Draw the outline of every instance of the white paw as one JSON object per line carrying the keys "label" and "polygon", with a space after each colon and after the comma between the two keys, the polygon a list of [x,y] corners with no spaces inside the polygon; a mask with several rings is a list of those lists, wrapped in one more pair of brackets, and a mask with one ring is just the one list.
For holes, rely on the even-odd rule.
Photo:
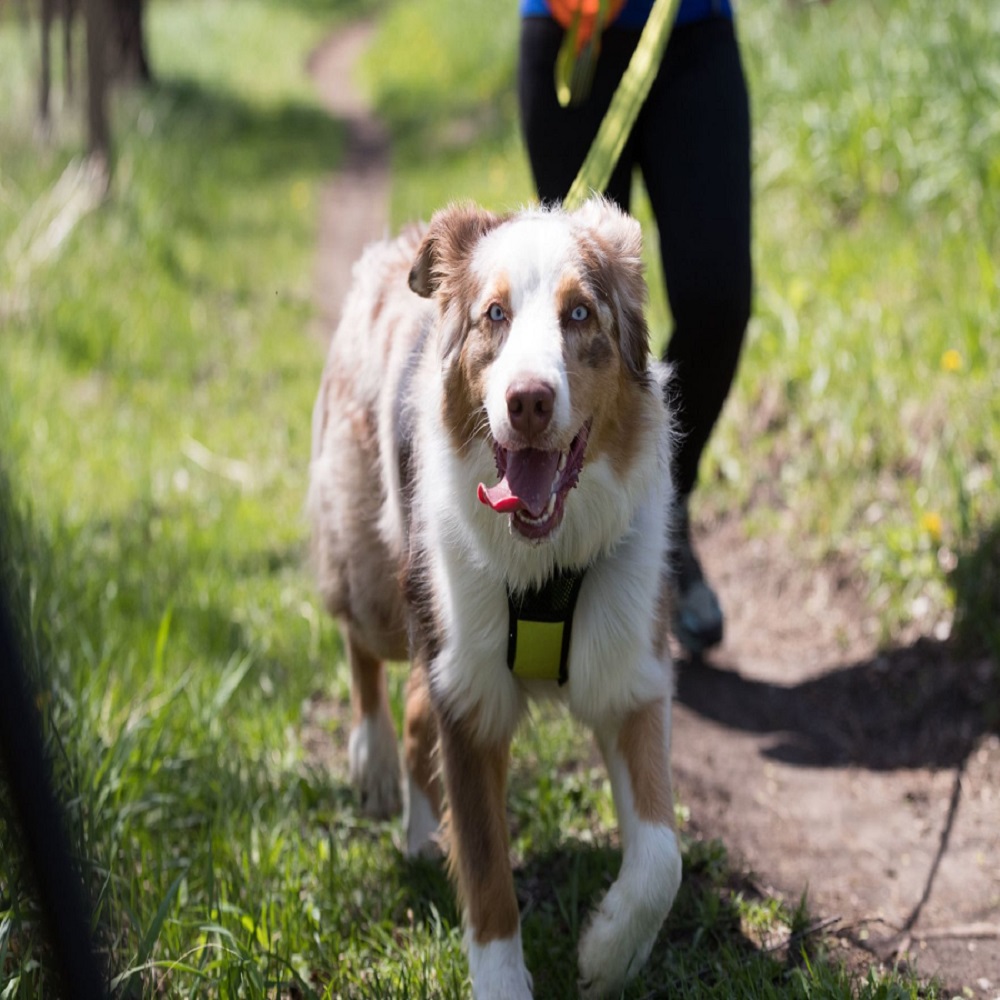
{"label": "white paw", "polygon": [[627,981],[633,977],[648,959],[663,918],[651,922],[638,920],[623,901],[620,886],[614,885],[609,891],[595,913],[581,939],[579,949],[580,994],[588,1000],[619,994]]}
{"label": "white paw", "polygon": [[624,986],[642,967],[648,959],[662,924],[674,900],[681,878],[681,859],[674,834],[665,828],[655,832],[647,826],[643,845],[634,864],[625,863],[619,876],[595,911],[579,945],[580,992],[587,1000],[619,994]]}
{"label": "white paw", "polygon": [[439,823],[430,801],[408,774],[406,784],[406,791],[404,813],[404,825],[406,837],[406,845],[405,852],[407,857],[430,859],[440,857],[442,852],[439,836]]}
{"label": "white paw", "polygon": [[468,953],[474,1000],[532,1000],[533,981],[524,963],[519,929],[513,937],[493,941],[483,945],[468,942]]}
{"label": "white paw", "polygon": [[387,714],[366,717],[351,732],[349,740],[349,766],[351,780],[358,793],[362,812],[374,818],[385,819],[397,814],[401,807],[399,765],[396,737],[391,720]]}

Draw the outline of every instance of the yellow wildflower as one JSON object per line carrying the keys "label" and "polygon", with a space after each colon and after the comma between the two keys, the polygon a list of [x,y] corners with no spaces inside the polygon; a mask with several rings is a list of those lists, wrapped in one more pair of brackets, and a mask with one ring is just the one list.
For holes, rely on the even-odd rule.
{"label": "yellow wildflower", "polygon": [[929,511],[922,514],[920,521],[920,527],[922,531],[928,535],[935,544],[941,541],[943,526],[942,518],[938,512]]}
{"label": "yellow wildflower", "polygon": [[942,369],[947,372],[958,372],[963,366],[963,360],[962,356],[958,350],[953,348],[945,351],[942,356],[940,364]]}

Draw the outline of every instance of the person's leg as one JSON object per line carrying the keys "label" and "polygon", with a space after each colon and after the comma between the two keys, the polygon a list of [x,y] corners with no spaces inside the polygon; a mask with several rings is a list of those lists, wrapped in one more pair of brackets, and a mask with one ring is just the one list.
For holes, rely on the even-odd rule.
{"label": "person's leg", "polygon": [[[639,32],[609,29],[602,40],[602,47],[589,97],[580,105],[563,108],[556,98],[554,70],[556,57],[563,38],[563,30],[553,19],[527,18],[522,21],[518,73],[518,89],[521,125],[539,198],[544,203],[559,203],[568,192],[585,158],[639,37]],[[629,209],[632,168],[631,142],[616,169],[606,192],[625,212]]]}
{"label": "person's leg", "polygon": [[730,21],[717,19],[679,27],[670,42],[664,64],[640,118],[638,158],[659,230],[662,261],[674,326],[665,357],[673,366],[682,440],[676,463],[678,493],[688,495],[696,484],[699,459],[725,401],[736,370],[751,305],[750,128],[747,93],[734,32]]}
{"label": "person's leg", "polygon": [[637,127],[637,156],[658,225],[663,268],[674,326],[664,359],[673,365],[672,401],[677,412],[680,435],[675,464],[675,484],[680,502],[676,563],[680,604],[679,639],[695,653],[722,640],[722,616],[715,596],[705,584],[688,532],[687,501],[697,482],[699,461],[727,396],[736,371],[751,306],[750,120],[747,92],[732,22],[716,19],[677,28]]}

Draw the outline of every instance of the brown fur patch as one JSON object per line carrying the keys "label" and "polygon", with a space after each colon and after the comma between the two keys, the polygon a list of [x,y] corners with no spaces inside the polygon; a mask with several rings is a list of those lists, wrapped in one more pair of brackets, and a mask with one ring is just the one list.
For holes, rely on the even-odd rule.
{"label": "brown fur patch", "polygon": [[431,803],[435,816],[440,819],[442,803],[441,787],[436,761],[438,737],[437,726],[429,691],[426,668],[421,662],[414,662],[408,679],[403,736],[404,750],[407,769],[414,781]]}
{"label": "brown fur patch", "polygon": [[[643,312],[646,290],[641,264],[629,257],[622,258],[616,248],[594,231],[580,243],[580,275],[568,274],[559,287],[575,411],[579,423],[593,417],[588,453],[592,458],[602,454],[608,455],[617,474],[623,476],[635,460],[644,432],[654,417],[651,379],[647,370],[648,334]],[[586,304],[591,310],[590,320],[581,324],[566,322],[574,304]]]}
{"label": "brown fur patch", "polygon": [[653,630],[652,639],[653,650],[658,659],[665,661],[669,655],[669,636],[671,616],[673,605],[673,590],[668,569],[664,568],[660,579],[658,599],[652,626]]}
{"label": "brown fur patch", "polygon": [[[503,219],[471,204],[459,204],[443,209],[433,216],[410,272],[409,281],[411,289],[426,298],[434,295],[468,257],[473,247],[483,235],[499,224]],[[445,298],[452,298],[451,289],[445,289]]]}
{"label": "brown fur patch", "polygon": [[[592,418],[588,455],[592,459],[604,454],[608,456],[616,473],[623,477],[635,460],[643,439],[643,434],[654,417],[656,401],[649,386],[634,379],[624,362],[617,344],[601,330],[584,342],[581,333],[575,345],[571,344],[568,359],[569,378],[573,393],[574,416],[578,425]],[[601,336],[610,356],[606,364],[596,365],[588,363],[587,348]]]}
{"label": "brown fur patch", "polygon": [[384,664],[361,647],[354,638],[348,626],[348,657],[352,678],[351,695],[354,723],[358,724],[363,717],[369,717],[383,710],[388,711],[385,672]]}
{"label": "brown fur patch", "polygon": [[613,468],[622,477],[635,460],[639,446],[654,419],[652,410],[657,404],[652,395],[652,388],[640,388],[629,375],[623,374],[620,380],[618,415],[612,426],[610,452]]}
{"label": "brown fur patch", "polygon": [[448,368],[444,380],[443,418],[453,444],[460,452],[465,450],[474,438],[489,433],[484,404],[487,372],[497,354],[497,343],[477,326],[466,335],[459,357]]}
{"label": "brown fur patch", "polygon": [[664,723],[665,704],[662,699],[647,704],[629,714],[619,730],[618,747],[625,760],[631,781],[636,812],[643,821],[668,825],[673,829],[674,821],[673,801]]}
{"label": "brown fur patch", "polygon": [[[602,318],[605,326],[610,312],[606,307],[602,310],[576,272],[572,270],[563,276],[557,288],[556,295],[562,330],[569,350],[587,366],[593,368],[604,368],[614,361],[615,353],[609,338],[614,335],[614,330],[602,328]],[[582,305],[588,310],[587,320],[580,321],[572,318],[573,310]]]}
{"label": "brown fur patch", "polygon": [[644,310],[647,292],[641,263],[619,256],[615,249],[595,234],[592,242],[583,242],[580,252],[587,283],[593,287],[597,296],[612,312],[615,338],[627,369],[636,380],[643,381],[648,380],[647,363],[649,344],[648,328],[645,321]]}
{"label": "brown fur patch", "polygon": [[426,551],[412,544],[399,571],[398,583],[408,605],[411,630],[409,651],[412,662],[432,663],[439,654],[443,643],[443,629],[439,621],[437,608],[433,600],[432,591],[428,581],[427,558]]}
{"label": "brown fur patch", "polygon": [[602,333],[598,332],[587,341],[580,353],[580,359],[586,366],[596,369],[606,368],[614,361],[614,351],[610,342]]}
{"label": "brown fur patch", "polygon": [[483,747],[471,736],[471,723],[440,719],[440,740],[443,770],[448,798],[449,863],[464,905],[469,926],[476,944],[512,937],[518,930],[519,914],[509,860],[509,837],[506,818],[506,785],[509,745]]}

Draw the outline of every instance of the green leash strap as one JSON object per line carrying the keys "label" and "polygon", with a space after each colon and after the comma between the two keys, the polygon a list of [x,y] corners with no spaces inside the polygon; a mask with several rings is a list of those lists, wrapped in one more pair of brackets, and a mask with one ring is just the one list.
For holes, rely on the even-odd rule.
{"label": "green leash strap", "polygon": [[616,90],[611,103],[587,155],[563,203],[565,209],[570,212],[581,206],[593,192],[604,192],[658,71],[676,16],[680,0],[655,0],[654,4],[637,46]]}
{"label": "green leash strap", "polygon": [[513,674],[521,679],[542,680],[557,680],[560,686],[567,682],[573,616],[585,570],[558,572],[541,587],[522,592],[514,593],[508,590],[509,624],[507,663]]}

